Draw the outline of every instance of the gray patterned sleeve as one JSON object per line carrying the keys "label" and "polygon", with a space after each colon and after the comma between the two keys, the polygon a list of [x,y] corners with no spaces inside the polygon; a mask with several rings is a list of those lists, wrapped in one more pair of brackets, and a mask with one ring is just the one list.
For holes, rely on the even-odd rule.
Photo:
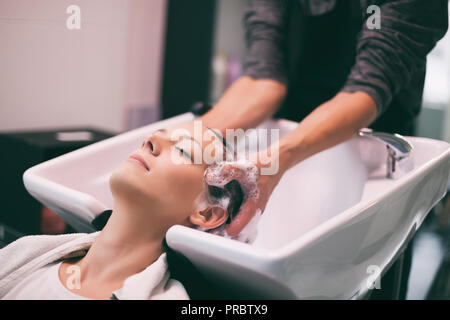
{"label": "gray patterned sleeve", "polygon": [[391,102],[394,95],[407,84],[415,73],[426,65],[426,57],[439,39],[443,37],[448,27],[448,0],[403,0],[383,1],[361,1],[379,5],[381,20],[381,28],[369,30],[365,22],[358,39],[356,60],[344,86],[341,91],[349,92],[362,91],[368,93],[376,102],[378,113],[377,118],[382,114]]}
{"label": "gray patterned sleeve", "polygon": [[286,16],[287,0],[250,0],[244,15],[245,34],[247,49],[247,53],[244,65],[244,75],[259,79],[263,78],[275,80],[287,84],[285,53],[286,29]]}

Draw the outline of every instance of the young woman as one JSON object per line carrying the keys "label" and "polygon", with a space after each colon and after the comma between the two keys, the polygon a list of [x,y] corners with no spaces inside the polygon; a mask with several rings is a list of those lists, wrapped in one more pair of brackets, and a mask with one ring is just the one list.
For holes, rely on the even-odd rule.
{"label": "young woman", "polygon": [[[194,148],[206,149],[210,143],[224,142],[219,139],[206,139],[199,141],[195,139],[192,123],[161,130],[149,136],[110,176],[110,187],[114,200],[112,213],[102,231],[89,234],[70,234],[54,236],[30,236],[22,238],[0,250],[0,299],[186,299],[190,297],[179,281],[172,279],[168,267],[164,238],[167,230],[176,224],[210,230],[230,222],[231,210],[237,211],[239,204],[231,203],[226,207],[209,203],[199,209],[196,200],[206,192],[203,176],[208,164],[203,161],[197,164],[193,162]],[[181,128],[191,133],[172,140],[172,131]],[[202,126],[203,131],[211,130]]]}

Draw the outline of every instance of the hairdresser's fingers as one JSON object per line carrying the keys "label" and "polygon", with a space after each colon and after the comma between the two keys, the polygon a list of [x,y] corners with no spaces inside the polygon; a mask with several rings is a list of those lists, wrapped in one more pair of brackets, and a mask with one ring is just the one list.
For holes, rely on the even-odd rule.
{"label": "hairdresser's fingers", "polygon": [[258,210],[261,210],[261,214],[263,214],[268,201],[271,195],[279,180],[279,176],[273,176],[266,175],[258,177],[258,195],[256,199],[250,198],[243,203],[241,207],[239,212],[227,228],[226,231],[231,236],[237,236],[252,219],[255,215]]}
{"label": "hairdresser's fingers", "polygon": [[237,236],[250,221],[256,213],[257,208],[256,203],[252,200],[248,200],[242,204],[241,209],[237,216],[233,220],[226,228],[227,234],[232,237]]}

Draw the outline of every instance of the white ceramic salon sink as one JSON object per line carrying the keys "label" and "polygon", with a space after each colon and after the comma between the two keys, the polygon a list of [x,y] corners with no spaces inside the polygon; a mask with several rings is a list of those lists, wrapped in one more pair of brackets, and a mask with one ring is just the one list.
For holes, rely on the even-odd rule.
{"label": "white ceramic salon sink", "polygon": [[[239,288],[242,297],[310,299],[346,299],[363,297],[377,274],[386,270],[404,248],[431,209],[446,193],[450,169],[450,146],[447,142],[415,137],[406,137],[413,146],[411,154],[414,165],[413,169],[396,180],[386,178],[386,147],[378,141],[360,137],[355,138],[311,157],[286,172],[270,199],[258,226],[258,234],[253,244],[243,243],[178,225],[170,228],[166,236],[168,244],[185,255],[212,281],[224,288]],[[95,216],[114,205],[109,188],[109,175],[140,143],[151,131],[181,122],[194,120],[194,116],[188,113],[131,131],[80,149],[38,165],[24,172],[24,183],[30,194],[57,213],[80,232],[94,231],[90,223]],[[279,128],[281,136],[294,128],[296,123],[284,120],[270,120],[260,127]]]}

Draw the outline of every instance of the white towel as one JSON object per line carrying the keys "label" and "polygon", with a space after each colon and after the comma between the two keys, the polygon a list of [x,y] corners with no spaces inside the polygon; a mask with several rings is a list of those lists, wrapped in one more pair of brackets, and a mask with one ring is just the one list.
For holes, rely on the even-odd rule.
{"label": "white towel", "polygon": [[[37,269],[55,261],[84,255],[91,246],[93,241],[99,232],[89,234],[81,233],[58,235],[39,235],[22,237],[0,250],[0,300],[7,293],[25,277]],[[114,296],[119,299],[130,299],[134,300],[145,299],[175,299],[173,300],[190,299],[183,285],[178,281],[170,278],[170,272],[169,272],[165,253],[163,253],[155,262],[144,270],[127,278],[122,288],[113,292]]]}

